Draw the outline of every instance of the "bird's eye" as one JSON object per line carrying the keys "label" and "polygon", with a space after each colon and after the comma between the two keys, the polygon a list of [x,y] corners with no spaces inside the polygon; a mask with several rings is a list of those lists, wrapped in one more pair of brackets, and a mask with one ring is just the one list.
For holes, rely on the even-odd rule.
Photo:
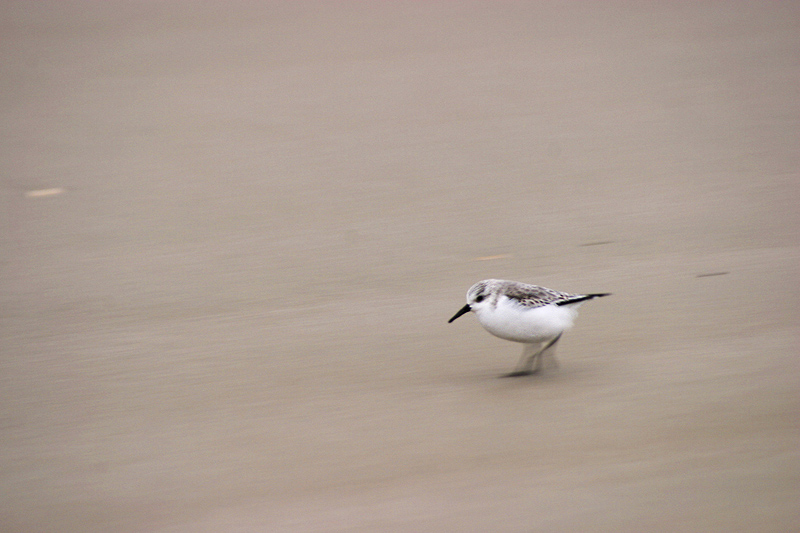
{"label": "bird's eye", "polygon": [[483,301],[484,297],[483,295],[478,295],[475,299],[476,302],[478,303],[482,301]]}

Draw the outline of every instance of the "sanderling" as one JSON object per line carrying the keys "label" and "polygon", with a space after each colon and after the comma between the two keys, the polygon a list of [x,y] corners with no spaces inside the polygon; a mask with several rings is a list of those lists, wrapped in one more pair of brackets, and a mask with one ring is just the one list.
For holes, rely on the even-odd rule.
{"label": "sanderling", "polygon": [[487,279],[474,284],[467,292],[467,304],[458,311],[447,323],[451,323],[459,317],[471,311],[475,313],[482,326],[490,333],[500,338],[525,344],[523,353],[515,370],[503,377],[515,377],[529,375],[539,371],[542,363],[542,355],[556,344],[564,331],[571,327],[577,315],[577,308],[584,302],[593,298],[606,296],[611,293],[571,294],[521,282],[491,279]]}

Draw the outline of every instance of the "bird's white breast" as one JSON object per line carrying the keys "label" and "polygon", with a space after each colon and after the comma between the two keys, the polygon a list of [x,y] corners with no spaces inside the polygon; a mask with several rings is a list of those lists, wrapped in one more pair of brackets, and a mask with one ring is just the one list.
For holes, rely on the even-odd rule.
{"label": "bird's white breast", "polygon": [[549,305],[533,308],[525,308],[502,295],[498,300],[497,305],[492,307],[486,306],[475,310],[478,319],[482,326],[493,335],[507,340],[524,343],[541,342],[556,336],[572,326],[577,313],[576,306],[565,306]]}

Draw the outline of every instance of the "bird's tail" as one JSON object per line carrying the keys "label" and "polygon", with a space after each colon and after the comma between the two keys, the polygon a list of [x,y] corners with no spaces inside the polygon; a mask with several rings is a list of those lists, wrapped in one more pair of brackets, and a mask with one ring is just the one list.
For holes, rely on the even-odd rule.
{"label": "bird's tail", "polygon": [[592,293],[594,294],[578,295],[574,297],[557,303],[558,306],[568,305],[578,303],[585,301],[590,300],[594,298],[607,296],[612,293]]}

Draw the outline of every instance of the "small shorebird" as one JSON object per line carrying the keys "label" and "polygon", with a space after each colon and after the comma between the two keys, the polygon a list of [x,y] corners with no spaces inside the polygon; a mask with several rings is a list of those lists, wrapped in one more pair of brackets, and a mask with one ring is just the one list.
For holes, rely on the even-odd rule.
{"label": "small shorebird", "polygon": [[514,377],[530,375],[540,371],[542,364],[542,355],[549,349],[554,348],[564,331],[572,327],[579,305],[588,300],[609,295],[610,293],[572,294],[514,281],[487,279],[474,284],[468,291],[466,296],[467,304],[458,311],[447,323],[451,323],[459,317],[471,311],[475,313],[482,326],[490,333],[500,338],[525,344],[523,353],[515,370],[502,377]]}

